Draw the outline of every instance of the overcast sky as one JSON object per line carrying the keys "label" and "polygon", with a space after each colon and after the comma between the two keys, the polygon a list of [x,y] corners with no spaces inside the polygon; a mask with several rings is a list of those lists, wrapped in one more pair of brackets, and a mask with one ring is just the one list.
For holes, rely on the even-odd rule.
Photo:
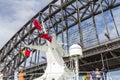
{"label": "overcast sky", "polygon": [[7,41],[20,29],[27,21],[31,18],[39,11],[44,7],[50,2],[53,0],[0,0],[0,49],[4,46]]}

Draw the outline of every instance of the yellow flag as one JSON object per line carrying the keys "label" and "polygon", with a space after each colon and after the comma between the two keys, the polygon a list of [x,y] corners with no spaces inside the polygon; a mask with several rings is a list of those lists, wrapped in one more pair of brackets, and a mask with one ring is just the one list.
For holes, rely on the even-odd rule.
{"label": "yellow flag", "polygon": [[25,55],[25,51],[21,51],[23,50],[19,51],[21,52],[21,54]]}

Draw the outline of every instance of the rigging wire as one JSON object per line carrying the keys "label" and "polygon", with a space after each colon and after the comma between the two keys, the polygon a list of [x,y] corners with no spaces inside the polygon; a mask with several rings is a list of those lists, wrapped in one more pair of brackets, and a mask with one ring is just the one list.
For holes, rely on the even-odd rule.
{"label": "rigging wire", "polygon": [[109,31],[108,32],[108,27],[105,17],[104,12],[102,6],[102,0],[99,0],[100,7],[102,14],[103,20],[105,27],[106,32],[105,33],[105,37],[106,35],[109,40],[110,40]]}

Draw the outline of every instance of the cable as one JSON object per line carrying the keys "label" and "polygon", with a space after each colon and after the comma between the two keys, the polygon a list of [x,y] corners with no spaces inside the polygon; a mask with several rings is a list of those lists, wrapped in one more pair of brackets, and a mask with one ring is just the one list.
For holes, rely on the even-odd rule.
{"label": "cable", "polygon": [[102,3],[101,2],[103,1],[99,0],[99,2],[102,14],[104,24],[105,24],[106,33],[105,33],[108,37],[109,41],[110,39],[109,32],[107,27],[107,23],[105,18],[104,13],[102,6]]}

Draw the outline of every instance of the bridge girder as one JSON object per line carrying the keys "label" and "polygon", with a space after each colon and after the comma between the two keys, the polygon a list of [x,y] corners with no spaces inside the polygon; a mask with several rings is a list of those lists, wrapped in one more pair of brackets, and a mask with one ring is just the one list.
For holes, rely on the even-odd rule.
{"label": "bridge girder", "polygon": [[[98,35],[96,28],[95,16],[102,13],[100,8],[100,4],[98,2],[94,3],[90,0],[60,0],[60,4],[57,4],[58,0],[54,0],[50,3],[33,17],[34,18],[38,19],[40,22],[43,21],[47,27],[46,26],[47,30],[50,34],[55,32],[57,36],[62,35],[62,40],[63,44],[65,42],[68,44],[67,49],[68,50],[70,44],[69,41],[70,43],[68,36],[69,38],[69,29],[77,25],[78,33],[79,31],[79,36],[77,37],[80,37],[79,43],[82,45],[84,54],[85,56],[89,56],[106,52],[107,50],[109,51],[109,45],[111,50],[110,51],[120,48],[120,46],[115,46],[118,45],[114,43],[118,42],[119,44],[119,40],[114,42],[113,40],[113,43],[115,44],[109,44],[108,47],[104,46],[108,43],[106,43],[103,45],[101,44],[99,40]],[[34,29],[32,18],[6,43],[0,51],[0,65],[3,66],[4,66],[2,70],[6,73],[10,72],[12,68],[17,68],[21,66],[24,66],[21,68],[27,68],[25,67],[29,64],[26,63],[30,63],[30,66],[32,66],[32,62],[34,62],[36,64],[40,63],[40,62],[39,58],[41,57],[39,53],[40,53],[40,51],[32,50],[32,52],[36,57],[37,58],[32,58],[32,57],[28,60],[27,58],[20,54],[20,51],[22,48],[23,50],[25,45],[33,44],[36,45],[41,45],[45,44],[45,41],[38,36],[41,34],[41,33]],[[81,22],[91,18],[92,20],[92,22],[94,26],[96,38],[97,46],[93,47],[87,47],[87,48],[84,46],[83,35],[81,27]],[[113,14],[112,9],[116,7],[120,6],[120,2],[117,2],[117,0],[102,0],[103,10],[105,12],[109,10],[110,10],[111,14]],[[111,45],[116,45],[114,46],[110,47],[112,46]],[[114,19],[112,15],[111,17]],[[65,36],[66,34],[66,38],[65,40]],[[66,32],[66,33],[63,32],[67,31]],[[110,42],[112,41],[107,41]]]}

